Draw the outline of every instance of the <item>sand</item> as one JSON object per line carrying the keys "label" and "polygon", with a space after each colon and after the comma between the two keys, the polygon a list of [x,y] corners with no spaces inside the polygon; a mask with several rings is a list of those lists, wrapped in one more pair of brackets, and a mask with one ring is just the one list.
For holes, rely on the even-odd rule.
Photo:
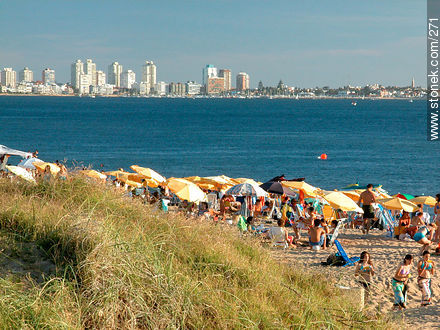
{"label": "sand", "polygon": [[[418,329],[440,329],[440,280],[436,274],[432,282],[433,297],[431,306],[421,307],[421,294],[416,283],[417,275],[416,265],[419,260],[420,245],[413,241],[401,241],[385,236],[385,232],[374,230],[368,235],[364,235],[358,230],[344,229],[338,238],[345,250],[349,256],[360,256],[362,251],[369,251],[376,271],[373,282],[370,298],[365,301],[365,310],[379,310],[385,313],[390,313],[398,321],[402,320],[406,325]],[[335,247],[315,252],[306,247],[300,247],[287,250],[272,248],[274,257],[280,261],[288,263],[294,266],[303,266],[307,269],[324,274],[333,280],[335,284],[346,287],[359,288],[354,273],[355,266],[344,267],[322,266],[320,261],[325,261],[330,254],[337,251]],[[407,309],[403,311],[393,311],[393,292],[391,286],[391,280],[399,264],[406,254],[412,254],[415,258],[413,264],[409,286]],[[438,272],[440,264],[440,256],[432,255],[431,260],[435,261]],[[306,242],[304,237],[302,242]]]}

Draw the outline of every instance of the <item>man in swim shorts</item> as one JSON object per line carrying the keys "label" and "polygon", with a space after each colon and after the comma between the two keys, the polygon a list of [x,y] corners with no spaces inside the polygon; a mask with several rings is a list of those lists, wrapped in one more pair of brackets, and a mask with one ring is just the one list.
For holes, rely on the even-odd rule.
{"label": "man in swim shorts", "polygon": [[364,224],[363,233],[364,233],[368,234],[369,232],[371,220],[375,218],[373,205],[371,204],[376,203],[376,199],[375,196],[373,192],[373,187],[372,183],[367,185],[367,190],[361,193],[358,202],[359,206],[362,202],[362,208],[364,212],[363,217]]}

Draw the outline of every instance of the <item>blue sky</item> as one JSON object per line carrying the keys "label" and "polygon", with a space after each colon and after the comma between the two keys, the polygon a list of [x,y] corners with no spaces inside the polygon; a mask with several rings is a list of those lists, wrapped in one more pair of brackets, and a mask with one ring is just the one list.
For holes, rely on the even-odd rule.
{"label": "blue sky", "polygon": [[356,85],[378,82],[387,85],[408,85],[414,75],[417,84],[425,86],[426,58],[425,24],[426,16],[426,2],[421,0],[355,1],[322,0],[270,1],[228,1],[224,0],[186,1],[98,1],[0,0],[0,67],[12,67],[17,71],[28,65],[38,78],[45,67],[55,68],[58,82],[70,81],[70,65],[74,60],[92,58],[100,69],[106,71],[111,62],[118,61],[127,69],[135,70],[139,79],[142,62],[152,59],[157,65],[158,79],[168,82],[194,80],[201,82],[201,68],[208,63],[232,70],[234,76],[240,71],[248,72],[254,88],[261,79],[265,85],[274,85],[281,79],[289,85],[302,87]]}

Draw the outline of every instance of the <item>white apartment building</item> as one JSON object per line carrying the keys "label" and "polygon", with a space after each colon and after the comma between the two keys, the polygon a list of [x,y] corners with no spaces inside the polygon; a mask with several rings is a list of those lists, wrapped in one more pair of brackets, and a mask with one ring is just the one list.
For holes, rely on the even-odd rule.
{"label": "white apartment building", "polygon": [[98,70],[96,72],[96,86],[101,86],[106,84],[106,75],[104,71]]}
{"label": "white apartment building", "polygon": [[42,71],[42,80],[44,84],[55,84],[55,70],[48,68],[47,68]]}
{"label": "white apartment building", "polygon": [[135,72],[134,72],[131,70],[127,70],[121,74],[121,87],[131,89],[136,80],[136,77]]}
{"label": "white apartment building", "polygon": [[196,95],[200,94],[201,90],[201,85],[193,81],[188,81],[186,84],[186,93],[189,95]]}
{"label": "white apartment building", "polygon": [[91,83],[90,78],[91,78],[89,74],[86,74],[84,73],[80,75],[79,84],[79,86],[78,91],[79,89],[79,94],[88,94],[90,93],[90,89]]}
{"label": "white apartment building", "polygon": [[151,61],[146,61],[144,65],[142,67],[142,79],[141,81],[145,83],[146,94],[150,94],[151,90],[155,88],[156,84],[156,73],[157,75],[156,69],[156,65]]}
{"label": "white apartment building", "polygon": [[16,71],[15,71],[11,68],[5,68],[1,71],[0,76],[0,83],[4,86],[12,88],[15,88],[16,86]]}
{"label": "white apartment building", "polygon": [[154,87],[154,91],[156,95],[162,96],[167,94],[168,87],[169,85],[165,82],[161,81],[157,83],[156,83]]}
{"label": "white apartment building", "polygon": [[80,86],[80,77],[83,73],[84,75],[84,69],[83,62],[79,59],[71,65],[71,84],[74,88],[79,90]]}
{"label": "white apartment building", "polygon": [[27,67],[26,67],[19,71],[19,82],[32,82],[33,80],[33,71],[32,71]]}
{"label": "white apartment building", "polygon": [[89,75],[90,84],[93,86],[95,86],[97,85],[96,78],[96,65],[91,59],[87,59],[85,63],[84,64],[84,73]]}
{"label": "white apartment building", "polygon": [[244,72],[241,72],[237,74],[236,79],[236,87],[237,91],[244,91],[249,89],[250,81],[249,76],[248,74]]}
{"label": "white apartment building", "polygon": [[123,66],[121,65],[117,62],[114,62],[108,66],[108,83],[113,85],[117,87],[120,87],[121,85],[121,80],[120,82],[122,71],[123,73]]}
{"label": "white apartment building", "polygon": [[215,65],[209,64],[208,63],[202,71],[202,85],[205,86],[208,82],[208,78],[214,78],[218,77],[218,71],[216,67],[213,66]]}

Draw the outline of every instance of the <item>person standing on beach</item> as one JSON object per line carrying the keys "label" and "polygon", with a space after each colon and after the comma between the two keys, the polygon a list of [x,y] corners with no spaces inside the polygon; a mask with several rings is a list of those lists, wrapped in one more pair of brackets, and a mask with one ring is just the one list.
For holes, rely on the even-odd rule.
{"label": "person standing on beach", "polygon": [[359,206],[362,202],[362,208],[364,212],[363,219],[364,223],[364,227],[362,231],[367,234],[369,233],[371,219],[372,221],[375,217],[374,212],[373,203],[376,203],[376,199],[374,194],[373,191],[373,187],[372,183],[367,185],[367,190],[361,193],[358,202]]}
{"label": "person standing on beach", "polygon": [[368,300],[370,293],[370,288],[372,280],[372,275],[373,277],[375,273],[373,265],[371,261],[370,255],[367,251],[363,251],[360,256],[360,259],[356,267],[355,272],[355,276],[359,276],[358,282],[364,287],[366,293],[366,297]]}
{"label": "person standing on beach", "polygon": [[435,273],[435,266],[434,262],[430,260],[430,255],[429,251],[423,251],[423,259],[418,262],[418,285],[421,292],[422,296],[421,306],[426,306],[431,304],[431,295],[432,297],[431,282],[432,278]]}
{"label": "person standing on beach", "polygon": [[407,285],[412,265],[413,257],[411,254],[406,255],[402,264],[400,264],[392,280],[392,286],[394,294],[394,307],[401,309],[406,308]]}

